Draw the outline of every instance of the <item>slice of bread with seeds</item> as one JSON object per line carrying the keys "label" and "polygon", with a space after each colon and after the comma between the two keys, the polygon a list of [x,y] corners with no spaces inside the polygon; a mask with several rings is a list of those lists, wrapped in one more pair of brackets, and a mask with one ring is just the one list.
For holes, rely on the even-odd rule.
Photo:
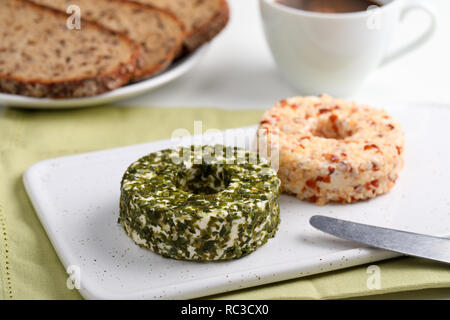
{"label": "slice of bread with seeds", "polygon": [[204,43],[209,41],[213,38],[227,25],[229,18],[229,7],[226,0],[132,0],[134,1],[170,11],[180,19],[185,24],[187,35],[184,43],[188,51],[193,51]]}
{"label": "slice of bread with seeds", "polygon": [[181,48],[185,37],[184,25],[172,14],[166,11],[140,4],[122,0],[28,0],[40,5],[44,5],[65,12],[70,5],[77,5],[81,11],[81,17],[86,20],[95,22],[111,30],[124,34],[140,46],[141,53],[138,60],[138,64],[133,77],[134,81],[145,79],[162,71],[169,66]]}
{"label": "slice of bread with seeds", "polygon": [[36,97],[66,98],[71,97],[83,97],[97,95],[121,87],[129,81],[135,70],[139,53],[139,47],[125,36],[114,32],[93,23],[82,21],[82,30],[70,30],[67,26],[67,15],[54,10],[48,9],[23,0],[0,0],[0,92]]}

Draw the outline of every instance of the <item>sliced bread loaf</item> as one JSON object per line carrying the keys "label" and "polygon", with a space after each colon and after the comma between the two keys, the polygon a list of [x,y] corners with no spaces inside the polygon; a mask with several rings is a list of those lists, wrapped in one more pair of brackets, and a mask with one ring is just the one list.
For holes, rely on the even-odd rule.
{"label": "sliced bread loaf", "polygon": [[135,1],[155,7],[164,9],[169,11],[176,15],[184,24],[186,28],[187,36],[184,42],[186,48],[190,51],[194,50],[204,43],[210,40],[218,34],[226,25],[229,19],[229,7],[226,0],[133,0]]}
{"label": "sliced bread loaf", "polygon": [[70,4],[77,5],[81,10],[81,17],[86,20],[93,21],[107,28],[124,34],[139,45],[141,53],[138,60],[138,64],[133,79],[135,81],[143,79],[156,74],[166,69],[173,60],[177,52],[179,52],[185,37],[184,25],[172,14],[163,10],[136,3],[120,0],[29,0],[38,4],[47,6],[65,12]]}
{"label": "sliced bread loaf", "polygon": [[66,26],[67,15],[21,0],[0,0],[0,92],[37,97],[51,97],[56,98],[92,96],[120,87],[129,81],[136,66],[139,49],[133,42],[123,35],[115,33],[93,23],[82,21],[82,30],[71,30]]}

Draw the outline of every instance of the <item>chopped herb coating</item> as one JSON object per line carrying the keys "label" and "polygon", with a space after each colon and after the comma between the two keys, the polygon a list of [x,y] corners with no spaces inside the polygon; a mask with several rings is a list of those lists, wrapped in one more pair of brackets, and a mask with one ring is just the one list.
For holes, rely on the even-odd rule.
{"label": "chopped herb coating", "polygon": [[279,224],[279,209],[280,181],[270,162],[254,153],[239,148],[218,145],[214,146],[201,146],[181,147],[159,151],[143,157],[129,166],[123,177],[121,185],[120,212],[119,221],[129,236],[139,245],[167,257],[178,259],[203,261],[236,259],[251,253],[274,236]]}

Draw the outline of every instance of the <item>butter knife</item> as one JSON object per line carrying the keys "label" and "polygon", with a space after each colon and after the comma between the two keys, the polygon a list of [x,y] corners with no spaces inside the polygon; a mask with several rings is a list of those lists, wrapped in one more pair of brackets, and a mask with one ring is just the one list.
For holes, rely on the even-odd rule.
{"label": "butter knife", "polygon": [[419,257],[446,263],[450,264],[450,239],[385,228],[352,222],[319,215],[311,216],[310,224],[317,229],[340,238],[357,242],[371,246],[411,256]]}

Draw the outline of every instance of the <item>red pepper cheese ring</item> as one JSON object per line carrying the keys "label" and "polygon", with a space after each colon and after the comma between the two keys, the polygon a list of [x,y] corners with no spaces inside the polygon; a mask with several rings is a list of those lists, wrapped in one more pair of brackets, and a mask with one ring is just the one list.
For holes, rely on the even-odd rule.
{"label": "red pepper cheese ring", "polygon": [[350,203],[375,197],[389,191],[394,185],[403,166],[404,134],[399,124],[383,110],[373,108],[350,101],[337,99],[325,95],[318,97],[296,97],[283,100],[265,113],[260,124],[259,135],[264,134],[270,149],[279,152],[279,168],[278,175],[282,183],[282,191],[296,195],[299,199],[312,201],[320,205],[332,202]]}

